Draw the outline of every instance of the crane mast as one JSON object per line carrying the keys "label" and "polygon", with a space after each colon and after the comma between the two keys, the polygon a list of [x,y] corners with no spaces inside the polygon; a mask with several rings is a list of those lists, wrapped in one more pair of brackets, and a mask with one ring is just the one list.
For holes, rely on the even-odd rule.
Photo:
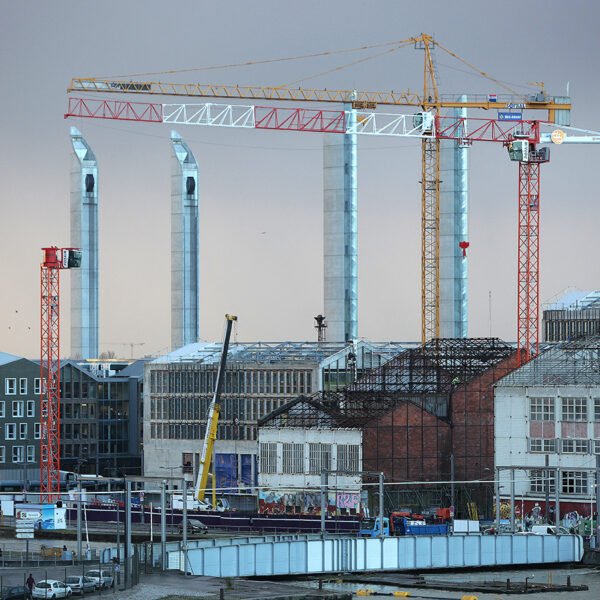
{"label": "crane mast", "polygon": [[53,503],[59,498],[60,486],[60,270],[79,267],[81,263],[81,251],[73,248],[59,248],[55,247],[43,248],[44,256],[41,265],[41,411],[41,458],[40,462],[41,504]]}
{"label": "crane mast", "polygon": [[[233,322],[237,320],[237,316],[225,314],[226,325],[221,354],[213,397],[208,412],[207,423],[200,461],[197,480],[196,484],[195,495],[196,500],[203,501],[205,496],[210,464],[213,454],[214,442],[216,438],[217,432],[218,421],[221,408],[218,403],[221,392],[223,379],[226,366],[227,356]],[[215,478],[213,465],[213,479]],[[184,498],[184,502],[187,502],[187,498]]]}

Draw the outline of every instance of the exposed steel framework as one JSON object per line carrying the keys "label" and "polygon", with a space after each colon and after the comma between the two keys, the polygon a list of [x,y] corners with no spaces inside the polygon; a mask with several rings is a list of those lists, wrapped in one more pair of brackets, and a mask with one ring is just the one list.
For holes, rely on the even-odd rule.
{"label": "exposed steel framework", "polygon": [[518,243],[517,322],[517,335],[519,362],[524,364],[539,353],[539,252],[540,162],[539,161],[519,162],[519,182]]}
{"label": "exposed steel framework", "polygon": [[41,492],[40,503],[45,504],[53,503],[59,498],[60,480],[60,269],[69,268],[68,251],[75,249],[60,249],[56,247],[43,248],[44,256],[41,266],[41,432],[41,459],[40,472]]}

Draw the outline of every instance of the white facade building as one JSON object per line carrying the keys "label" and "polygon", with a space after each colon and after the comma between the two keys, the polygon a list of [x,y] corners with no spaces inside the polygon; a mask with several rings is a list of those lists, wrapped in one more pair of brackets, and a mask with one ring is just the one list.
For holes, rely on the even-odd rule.
{"label": "white facade building", "polygon": [[495,467],[518,467],[514,471],[502,469],[500,473],[500,497],[506,499],[511,494],[511,478],[514,473],[514,493],[517,499],[526,502],[524,509],[527,513],[536,502],[545,501],[547,493],[553,503],[557,495],[556,482],[558,476],[558,493],[561,515],[576,509],[580,514],[589,515],[590,505],[596,498],[595,479],[596,457],[600,452],[600,342],[598,338],[589,338],[550,348],[532,361],[496,383],[495,400]]}
{"label": "white facade building", "polygon": [[271,512],[274,505],[288,512],[307,512],[320,507],[321,474],[323,470],[343,472],[327,474],[328,504],[343,514],[353,514],[359,511],[362,486],[362,431],[357,429],[308,429],[297,427],[260,427],[259,432],[259,505],[262,512]]}

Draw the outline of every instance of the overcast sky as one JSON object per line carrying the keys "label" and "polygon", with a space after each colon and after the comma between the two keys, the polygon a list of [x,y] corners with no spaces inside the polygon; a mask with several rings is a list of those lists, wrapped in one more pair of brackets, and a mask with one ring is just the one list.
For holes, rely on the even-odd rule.
{"label": "overcast sky", "polygon": [[[63,119],[70,78],[162,71],[291,56],[405,39],[423,31],[432,33],[441,44],[522,93],[527,82],[544,81],[550,94],[563,95],[570,82],[574,126],[600,130],[597,32],[600,3],[585,1],[421,2],[379,1],[153,1],[92,1],[20,2],[2,0],[0,26],[1,74],[0,149],[1,240],[0,351],[39,357],[39,267],[42,245],[69,246],[69,125],[77,125],[93,148],[100,168],[100,348],[129,356],[128,342],[144,343],[135,353],[165,351],[170,343],[170,130],[168,126]],[[225,312],[238,314],[238,341],[316,340],[313,316],[323,311],[322,224],[322,146],[321,135],[186,127],[178,130],[193,150],[200,166],[201,338],[220,340]],[[420,336],[420,151],[416,141],[360,138],[358,151],[359,225],[359,336],[373,340],[417,340]],[[470,153],[469,335],[476,337],[490,333],[488,297],[492,292],[492,333],[510,341],[516,338],[516,262],[517,170],[499,144],[477,144]],[[582,289],[599,289],[597,173],[600,146],[553,147],[551,164],[542,166],[541,298],[547,300],[571,284]],[[374,60],[303,82],[305,87],[375,90],[420,89],[423,54],[409,47]],[[172,78],[184,82],[279,85],[318,73],[363,56],[351,54],[240,68],[185,73]],[[437,49],[441,93],[503,93],[502,88],[466,71],[466,67]],[[69,355],[69,273],[63,274],[62,354]]]}

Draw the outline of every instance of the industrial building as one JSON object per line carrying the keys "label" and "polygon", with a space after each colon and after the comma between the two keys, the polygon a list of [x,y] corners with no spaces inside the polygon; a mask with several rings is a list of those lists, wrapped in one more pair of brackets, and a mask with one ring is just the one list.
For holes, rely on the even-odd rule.
{"label": "industrial building", "polygon": [[[496,338],[477,339],[436,339],[422,346],[405,350],[380,367],[375,368],[342,390],[319,392],[311,398],[292,403],[260,421],[261,435],[264,427],[291,428],[298,431],[343,428],[362,431],[362,470],[374,472],[384,471],[386,481],[410,484],[386,489],[387,502],[392,506],[411,507],[418,511],[431,506],[456,506],[458,514],[467,515],[476,505],[491,514],[493,495],[494,440],[494,383],[512,371],[518,365],[514,348]],[[490,483],[468,485],[451,483],[482,480]],[[303,443],[303,434],[299,432],[297,443]],[[420,483],[435,482],[427,486]],[[449,482],[440,486],[439,481]]]}
{"label": "industrial building", "polygon": [[543,311],[543,323],[542,327],[544,340],[550,342],[557,342],[573,340],[580,337],[600,334],[600,291],[574,291],[570,292],[548,306]]}
{"label": "industrial building", "polygon": [[[257,479],[257,421],[300,395],[310,395],[319,390],[336,390],[348,384],[367,370],[385,363],[402,349],[399,343],[371,343],[361,341],[354,343],[309,342],[256,343],[230,343],[223,388],[220,400],[221,410],[215,447],[215,456],[217,487],[232,489],[255,486]],[[146,364],[144,378],[145,399],[144,406],[144,475],[196,480],[209,403],[213,394],[221,347],[220,343],[198,343],[186,346]]]}
{"label": "industrial building", "polygon": [[496,466],[500,468],[500,496],[504,501],[508,500],[514,484],[513,494],[527,514],[537,505],[545,512],[547,499],[553,507],[558,498],[560,515],[576,510],[580,515],[588,515],[595,498],[594,472],[596,468],[596,458],[600,453],[600,337],[594,336],[563,343],[548,348],[530,362],[498,381],[495,392],[495,419],[496,425],[495,444]]}

